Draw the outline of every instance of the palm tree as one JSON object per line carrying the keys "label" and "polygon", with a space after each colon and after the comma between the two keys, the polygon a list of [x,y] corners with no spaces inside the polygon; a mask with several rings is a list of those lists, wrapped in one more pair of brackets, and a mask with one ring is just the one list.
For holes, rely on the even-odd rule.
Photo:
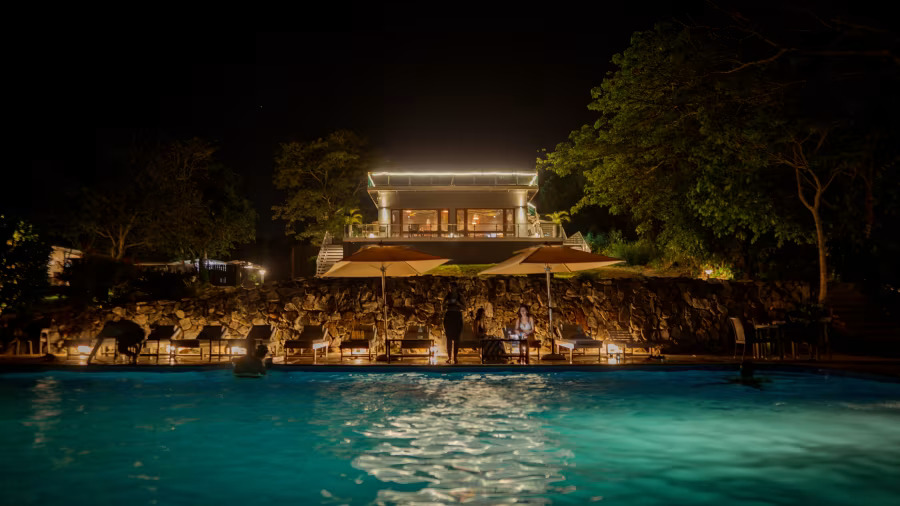
{"label": "palm tree", "polygon": [[363,224],[363,217],[358,208],[354,208],[344,211],[343,207],[342,210],[344,213],[344,225]]}
{"label": "palm tree", "polygon": [[564,210],[546,214],[545,217],[546,219],[560,226],[570,221],[571,220],[570,216],[568,212]]}

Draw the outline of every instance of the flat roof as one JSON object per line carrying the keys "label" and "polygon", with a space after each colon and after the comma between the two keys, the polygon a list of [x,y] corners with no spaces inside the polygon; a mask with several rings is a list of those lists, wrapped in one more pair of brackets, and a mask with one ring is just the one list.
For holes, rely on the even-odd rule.
{"label": "flat roof", "polygon": [[393,187],[404,186],[518,186],[537,187],[538,171],[516,170],[492,170],[376,170],[368,172],[368,187],[388,186]]}

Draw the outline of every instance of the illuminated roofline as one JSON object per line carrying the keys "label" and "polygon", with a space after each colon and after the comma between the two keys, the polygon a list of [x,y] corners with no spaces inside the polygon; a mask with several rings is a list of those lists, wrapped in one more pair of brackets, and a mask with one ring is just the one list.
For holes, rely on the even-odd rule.
{"label": "illuminated roofline", "polygon": [[486,176],[532,176],[537,177],[537,172],[501,172],[497,171],[481,172],[451,172],[447,171],[409,172],[398,172],[383,171],[379,172],[370,172],[369,176]]}

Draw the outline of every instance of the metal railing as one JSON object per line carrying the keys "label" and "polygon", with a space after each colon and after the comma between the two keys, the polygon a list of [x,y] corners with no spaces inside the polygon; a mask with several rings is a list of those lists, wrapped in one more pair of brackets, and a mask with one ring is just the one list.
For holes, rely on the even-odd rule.
{"label": "metal railing", "polygon": [[470,225],[464,229],[454,224],[449,224],[440,226],[407,224],[399,225],[376,224],[356,224],[348,225],[345,230],[345,237],[350,238],[464,238],[513,238],[517,237],[530,238],[550,237],[557,238],[562,236],[556,235],[559,229],[545,230],[539,224],[531,223],[526,224],[490,225]]}

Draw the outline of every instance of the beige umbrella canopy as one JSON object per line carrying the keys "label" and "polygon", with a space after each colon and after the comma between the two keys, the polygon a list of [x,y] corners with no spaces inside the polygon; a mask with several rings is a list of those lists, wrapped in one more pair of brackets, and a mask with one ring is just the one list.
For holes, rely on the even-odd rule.
{"label": "beige umbrella canopy", "polygon": [[[479,272],[479,275],[490,274],[528,274],[545,273],[547,286],[549,327],[552,345],[555,349],[555,340],[553,336],[552,315],[552,297],[550,279],[550,273],[558,273],[573,272],[597,268],[623,262],[623,260],[583,251],[566,246],[543,245],[528,248],[518,251],[516,255],[494,266]],[[547,358],[556,358],[555,355],[548,355]]]}
{"label": "beige umbrella canopy", "polygon": [[387,332],[386,283],[386,277],[404,277],[418,275],[445,263],[451,259],[434,256],[403,246],[395,246],[373,245],[360,250],[344,258],[332,266],[328,271],[324,273],[322,277],[382,277],[382,304],[384,320],[384,334],[386,339]]}

